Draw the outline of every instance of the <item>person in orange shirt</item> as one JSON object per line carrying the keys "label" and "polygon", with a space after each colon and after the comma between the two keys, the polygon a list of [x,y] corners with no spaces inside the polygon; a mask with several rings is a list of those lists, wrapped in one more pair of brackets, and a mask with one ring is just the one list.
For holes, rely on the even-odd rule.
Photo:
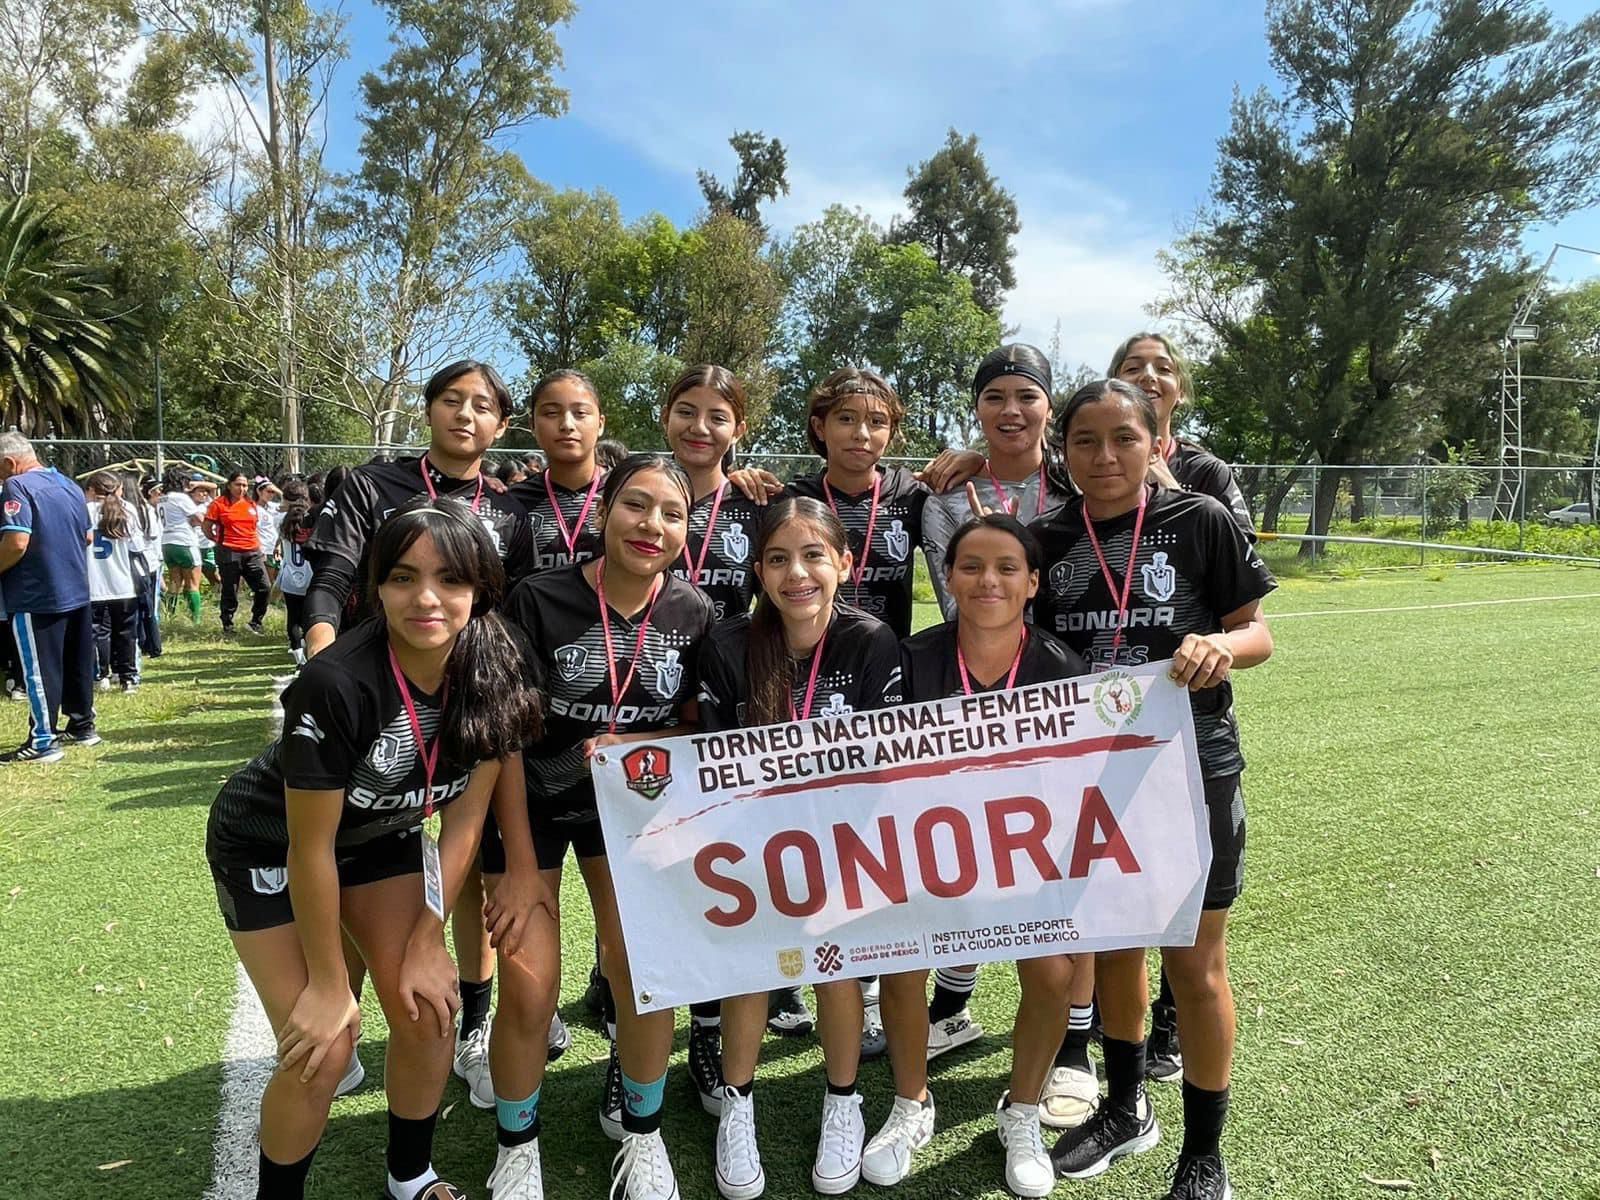
{"label": "person in orange shirt", "polygon": [[206,510],[203,525],[205,535],[215,543],[221,577],[220,617],[224,636],[232,634],[234,616],[238,607],[238,588],[241,576],[253,594],[251,617],[247,628],[253,633],[260,634],[270,598],[270,587],[258,534],[259,508],[249,496],[249,478],[243,471],[235,471],[229,476],[224,494],[216,498]]}

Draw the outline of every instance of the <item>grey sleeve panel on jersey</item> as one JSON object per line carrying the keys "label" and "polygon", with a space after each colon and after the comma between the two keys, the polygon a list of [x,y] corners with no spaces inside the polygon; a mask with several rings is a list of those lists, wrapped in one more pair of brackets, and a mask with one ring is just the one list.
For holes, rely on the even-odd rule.
{"label": "grey sleeve panel on jersey", "polygon": [[[944,496],[930,496],[925,503],[922,516],[922,534],[923,550],[936,600],[945,619],[954,619],[955,605],[948,592],[944,558],[947,547],[959,524],[947,507]],[[965,491],[948,494],[961,497],[962,506],[966,506]]]}

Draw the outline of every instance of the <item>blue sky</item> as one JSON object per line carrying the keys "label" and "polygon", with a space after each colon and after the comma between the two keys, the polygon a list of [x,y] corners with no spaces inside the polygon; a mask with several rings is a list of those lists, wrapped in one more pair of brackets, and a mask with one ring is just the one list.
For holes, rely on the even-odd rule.
{"label": "blue sky", "polygon": [[[907,168],[936,151],[949,127],[978,135],[992,170],[1018,200],[1023,228],[1017,243],[1018,282],[1004,313],[1023,339],[1044,344],[1059,319],[1066,358],[1102,366],[1121,335],[1149,323],[1143,308],[1163,287],[1156,256],[1204,199],[1233,92],[1272,83],[1262,5],[1160,0],[992,0],[982,8],[957,0],[790,0],[688,0],[678,4],[588,0],[559,36],[567,61],[560,80],[570,91],[569,114],[522,130],[514,143],[534,175],[556,186],[607,189],[630,219],[657,209],[680,223],[692,220],[701,203],[694,172],[703,166],[726,179],[735,165],[726,138],[737,129],[757,129],[786,143],[792,193],[768,209],[769,223],[780,233],[818,216],[830,202],[862,207],[883,222],[900,210]],[[342,73],[344,100],[332,118],[333,150],[340,159],[355,153],[356,76],[387,53],[381,20],[363,0],[351,0],[352,61]],[[1541,260],[1556,239],[1600,249],[1600,214],[1590,210],[1552,228],[1527,230],[1525,245]],[[1600,270],[1587,255],[1562,255],[1556,273],[1566,279]],[[1575,20],[1589,5],[1563,0],[1551,6],[1560,20]]]}

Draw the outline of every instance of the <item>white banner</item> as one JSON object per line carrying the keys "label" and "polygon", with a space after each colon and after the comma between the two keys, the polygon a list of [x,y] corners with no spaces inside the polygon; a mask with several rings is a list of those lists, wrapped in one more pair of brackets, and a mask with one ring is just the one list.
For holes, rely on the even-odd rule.
{"label": "white banner", "polygon": [[1160,663],[1055,683],[774,726],[607,747],[595,755],[593,773],[639,1009],[649,1011],[802,982],[814,983],[903,970],[1140,946],[1193,944],[1211,852],[1189,699]]}

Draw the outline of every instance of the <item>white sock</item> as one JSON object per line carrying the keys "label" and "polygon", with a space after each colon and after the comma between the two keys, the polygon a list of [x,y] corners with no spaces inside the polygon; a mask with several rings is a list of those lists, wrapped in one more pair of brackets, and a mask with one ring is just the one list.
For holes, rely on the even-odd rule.
{"label": "white sock", "polygon": [[861,985],[864,1003],[869,1004],[875,1004],[879,1002],[880,993],[879,978],[874,976],[870,981],[864,981]]}
{"label": "white sock", "polygon": [[395,1179],[392,1175],[388,1175],[388,1189],[390,1196],[397,1200],[415,1200],[418,1195],[431,1184],[440,1178],[430,1165],[422,1174],[409,1181],[402,1182]]}

